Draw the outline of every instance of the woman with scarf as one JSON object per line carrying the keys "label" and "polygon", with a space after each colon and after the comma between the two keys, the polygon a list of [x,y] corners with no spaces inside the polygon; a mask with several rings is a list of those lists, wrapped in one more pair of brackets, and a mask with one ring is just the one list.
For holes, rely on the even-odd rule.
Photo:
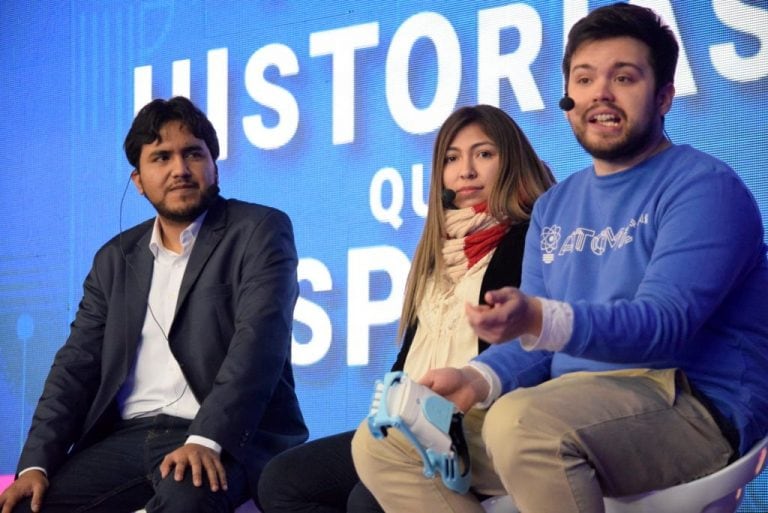
{"label": "woman with scarf", "polygon": [[[538,157],[526,137],[514,121],[500,109],[485,105],[458,108],[441,126],[433,150],[431,182],[425,226],[414,256],[407,283],[398,336],[404,341],[392,370],[402,370],[416,380],[429,369],[462,365],[489,346],[486,342],[477,338],[465,318],[465,303],[481,303],[486,291],[519,284],[525,235],[534,201],[555,182],[547,167]],[[264,470],[259,485],[260,504],[265,513],[354,513],[382,511],[373,497],[358,480],[350,452],[350,445],[354,432],[350,431],[313,441],[291,449],[275,457]],[[465,413],[464,428],[470,453],[480,447],[480,430],[485,412],[481,405]],[[481,495],[492,491],[483,489],[483,479],[492,469],[472,466],[472,491]],[[531,373],[543,372],[531,359]],[[532,358],[521,349],[521,361]]]}

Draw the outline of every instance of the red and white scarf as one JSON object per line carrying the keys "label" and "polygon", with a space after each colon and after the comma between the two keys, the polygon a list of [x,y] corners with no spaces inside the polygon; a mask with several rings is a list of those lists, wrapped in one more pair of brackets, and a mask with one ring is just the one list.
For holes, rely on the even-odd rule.
{"label": "red and white scarf", "polygon": [[458,281],[472,267],[492,250],[496,248],[501,239],[508,229],[507,225],[499,223],[495,218],[488,213],[487,203],[482,203],[471,207],[445,211],[447,236],[443,241],[442,251],[447,273],[454,282]]}

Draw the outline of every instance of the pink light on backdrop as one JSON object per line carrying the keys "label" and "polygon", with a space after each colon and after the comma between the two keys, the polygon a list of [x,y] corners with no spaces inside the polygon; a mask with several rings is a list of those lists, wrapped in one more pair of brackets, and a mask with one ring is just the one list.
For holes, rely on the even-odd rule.
{"label": "pink light on backdrop", "polygon": [[0,493],[8,487],[12,483],[14,479],[14,475],[0,475]]}

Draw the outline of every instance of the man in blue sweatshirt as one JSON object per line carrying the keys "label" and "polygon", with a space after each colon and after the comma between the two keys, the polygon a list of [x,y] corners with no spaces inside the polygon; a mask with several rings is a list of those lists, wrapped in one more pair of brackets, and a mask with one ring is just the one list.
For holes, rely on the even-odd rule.
{"label": "man in blue sweatshirt", "polygon": [[[768,432],[768,268],[760,211],[745,185],[728,165],[688,146],[672,144],[664,132],[664,118],[672,106],[678,46],[672,33],[651,10],[624,3],[597,9],[576,24],[570,32],[563,62],[567,94],[561,104],[580,144],[593,157],[593,164],[552,188],[536,202],[527,236],[521,288],[492,291],[485,296],[488,305],[467,307],[469,321],[480,338],[496,344],[462,369],[440,369],[427,373],[420,381],[454,401],[463,410],[491,405],[484,421],[483,440],[503,493],[510,493],[523,513],[602,513],[604,496],[629,495],[684,483],[714,472],[745,452]],[[370,442],[360,429],[352,449],[360,476],[387,511],[483,511],[476,499],[448,491],[439,480],[417,479],[418,462],[404,445]],[[541,356],[536,363],[518,357],[522,348]],[[410,471],[412,485],[393,489]]]}

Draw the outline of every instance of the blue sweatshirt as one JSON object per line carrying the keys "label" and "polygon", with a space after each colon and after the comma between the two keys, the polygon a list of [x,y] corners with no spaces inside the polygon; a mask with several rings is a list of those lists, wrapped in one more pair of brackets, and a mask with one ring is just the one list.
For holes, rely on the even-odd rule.
{"label": "blue sweatshirt", "polygon": [[[735,172],[724,163],[688,146],[673,146],[630,169],[607,176],[597,176],[590,166],[553,187],[536,202],[526,242],[521,289],[528,294],[569,302],[574,312],[573,334],[562,350],[554,354],[539,352],[538,368],[549,363],[549,376],[540,375],[542,380],[577,371],[596,371],[626,368],[680,368],[698,391],[706,396],[740,433],[740,451],[744,453],[768,432],[768,269],[761,216],[754,198]],[[501,380],[503,393],[521,385],[518,341],[494,346],[476,358],[492,367]]]}

